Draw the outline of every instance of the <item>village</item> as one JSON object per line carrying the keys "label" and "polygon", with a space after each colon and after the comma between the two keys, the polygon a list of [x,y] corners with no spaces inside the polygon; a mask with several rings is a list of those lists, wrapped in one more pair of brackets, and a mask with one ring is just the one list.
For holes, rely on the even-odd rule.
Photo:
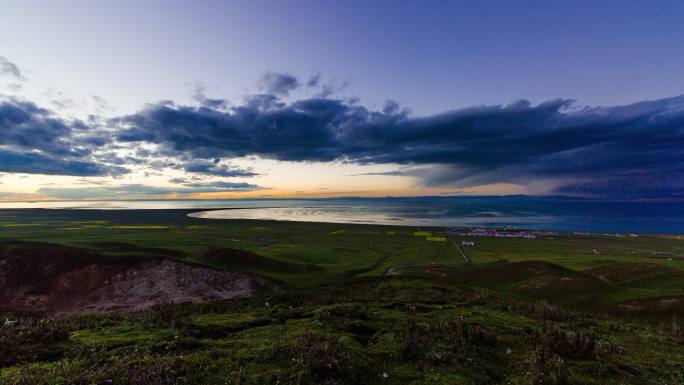
{"label": "village", "polygon": [[479,228],[457,227],[446,230],[446,233],[451,236],[472,237],[487,237],[510,238],[527,238],[531,239],[536,238],[536,235],[528,231],[514,229],[492,228]]}

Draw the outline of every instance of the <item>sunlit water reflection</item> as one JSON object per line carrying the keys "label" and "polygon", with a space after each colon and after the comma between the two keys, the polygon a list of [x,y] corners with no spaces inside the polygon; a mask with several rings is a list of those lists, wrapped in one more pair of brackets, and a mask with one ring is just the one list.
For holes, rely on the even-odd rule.
{"label": "sunlit water reflection", "polygon": [[0,202],[0,208],[96,209],[101,210],[140,209],[186,209],[199,211],[188,215],[199,218],[214,219],[257,219],[270,220],[424,226],[486,226],[509,227],[563,231],[663,233],[684,234],[684,205],[680,202],[656,202],[642,201],[636,202],[587,200],[558,197],[533,197],[519,196],[497,197],[465,197],[362,198],[312,199],[243,199],[221,200],[69,201]]}

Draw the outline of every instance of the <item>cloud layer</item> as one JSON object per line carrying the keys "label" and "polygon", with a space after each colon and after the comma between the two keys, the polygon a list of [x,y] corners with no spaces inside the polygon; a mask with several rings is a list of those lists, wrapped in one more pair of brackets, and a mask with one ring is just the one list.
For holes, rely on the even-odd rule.
{"label": "cloud layer", "polygon": [[436,165],[431,171],[422,174],[425,185],[466,187],[491,183],[525,183],[545,179],[556,181],[556,192],[629,197],[667,196],[679,190],[684,161],[684,96],[613,107],[577,108],[571,100],[552,100],[533,106],[524,99],[507,105],[480,106],[455,110],[424,117],[412,117],[392,104],[381,111],[373,111],[349,101],[325,98],[302,99],[286,104],[279,101],[263,104],[237,106],[225,111],[206,108],[165,104],[150,106],[136,114],[121,118],[118,139],[123,142],[149,142],[161,145],[169,152],[183,152],[197,158],[256,156],[287,161],[305,161],[324,162],[337,160],[365,164]]}
{"label": "cloud layer", "polygon": [[11,98],[0,101],[0,172],[31,173],[55,175],[97,176],[122,174],[128,171],[125,167],[117,166],[94,161],[91,156],[93,147],[97,143],[93,143],[89,127],[81,121],[68,121],[55,115],[49,110],[42,108],[31,102]]}
{"label": "cloud layer", "polygon": [[90,199],[106,197],[119,198],[130,198],[134,197],[147,198],[153,196],[178,195],[246,191],[252,191],[260,189],[257,185],[245,183],[217,182],[211,183],[190,183],[186,184],[182,187],[163,187],[149,186],[141,184],[127,184],[115,186],[75,187],[58,188],[46,187],[38,190],[39,194],[46,197],[58,199]]}
{"label": "cloud layer", "polygon": [[[190,174],[218,177],[252,177],[256,172],[227,164],[224,160],[249,156],[287,161],[310,162],[340,161],[361,164],[398,164],[396,171],[382,172],[388,176],[410,176],[419,178],[424,185],[462,188],[495,183],[546,184],[548,193],[627,198],[673,197],[684,193],[684,96],[680,96],[613,107],[579,107],[567,99],[552,100],[536,105],[522,99],[507,105],[479,106],[453,110],[429,116],[415,117],[391,100],[380,110],[370,109],[351,99],[335,98],[326,93],[298,98],[292,96],[321,85],[319,74],[304,82],[292,75],[272,72],[265,74],[258,85],[264,93],[246,96],[242,105],[230,105],[225,100],[207,98],[200,86],[195,97],[199,105],[179,105],[171,101],[149,104],[136,113],[97,123],[65,119],[24,99],[8,98],[0,101],[0,171],[43,174],[97,176],[123,174],[133,165],[154,168],[174,168]],[[21,77],[20,70],[1,57],[0,72]],[[200,192],[227,187],[195,184],[183,187]],[[134,150],[136,155],[120,156],[121,150]],[[124,192],[133,193],[140,185],[130,185]],[[42,190],[44,194],[60,195],[54,190]],[[151,146],[156,150],[145,150],[140,144]]]}

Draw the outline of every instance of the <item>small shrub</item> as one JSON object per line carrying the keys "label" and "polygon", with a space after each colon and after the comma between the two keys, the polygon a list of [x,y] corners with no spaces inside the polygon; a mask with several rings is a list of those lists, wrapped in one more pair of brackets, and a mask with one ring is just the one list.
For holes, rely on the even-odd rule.
{"label": "small shrub", "polygon": [[269,382],[308,384],[351,384],[364,383],[369,371],[369,362],[361,357],[355,349],[348,344],[342,342],[340,338],[330,335],[308,330],[304,332],[293,341],[283,341],[275,346],[270,357],[265,357],[270,363],[277,362],[283,363],[285,369],[275,373],[276,378]]}
{"label": "small shrub", "polygon": [[670,322],[665,322],[660,325],[660,329],[661,333],[671,340],[676,344],[684,344],[684,323],[680,322],[675,316]]}
{"label": "small shrub", "polygon": [[578,319],[579,315],[575,313],[560,306],[543,301],[539,301],[534,303],[535,304],[530,305],[530,313],[536,318],[553,321],[565,321],[569,320]]}
{"label": "small shrub", "polygon": [[545,325],[540,332],[536,334],[537,343],[549,349],[564,358],[579,359],[591,359],[595,357],[596,340],[593,335],[588,335],[578,331],[568,333],[553,326],[549,325]]}
{"label": "small shrub", "polygon": [[370,318],[366,306],[361,304],[350,303],[352,304],[337,304],[324,307],[316,312],[316,319],[323,321],[338,320],[336,319],[342,318],[356,320],[367,320]]}
{"label": "small shrub", "polygon": [[569,381],[569,373],[564,361],[559,355],[542,346],[537,347],[526,362],[524,382],[527,385],[566,385]]}
{"label": "small shrub", "polygon": [[143,321],[144,324],[155,327],[163,327],[178,328],[185,324],[188,319],[197,312],[196,308],[190,304],[174,304],[166,302],[156,304],[139,314],[139,318]]}
{"label": "small shrub", "polygon": [[52,319],[42,319],[38,320],[25,321],[25,323],[17,326],[4,326],[0,327],[0,367],[20,364],[29,362],[56,359],[61,357],[62,353],[60,350],[54,348],[54,344],[68,339],[70,330],[67,324],[58,320]]}
{"label": "small shrub", "polygon": [[467,359],[467,354],[477,346],[494,346],[496,342],[495,336],[479,325],[466,323],[461,316],[456,318],[431,322],[419,322],[412,318],[407,321],[400,331],[400,352],[403,359],[414,360],[427,359],[435,363],[462,363]]}

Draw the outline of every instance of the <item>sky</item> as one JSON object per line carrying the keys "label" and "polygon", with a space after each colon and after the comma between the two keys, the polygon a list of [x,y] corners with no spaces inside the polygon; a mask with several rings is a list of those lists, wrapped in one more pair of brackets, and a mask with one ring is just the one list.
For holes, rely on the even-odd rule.
{"label": "sky", "polygon": [[684,192],[684,49],[684,4],[680,1],[217,1],[3,1],[0,16],[0,199],[95,199],[289,197],[494,194],[570,195],[617,199],[679,198]]}

